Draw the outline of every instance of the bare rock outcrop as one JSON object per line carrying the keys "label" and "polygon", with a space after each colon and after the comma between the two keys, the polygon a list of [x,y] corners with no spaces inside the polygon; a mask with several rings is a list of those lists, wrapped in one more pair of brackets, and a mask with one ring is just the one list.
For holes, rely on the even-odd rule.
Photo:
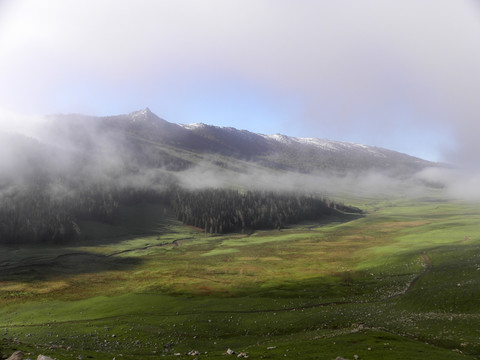
{"label": "bare rock outcrop", "polygon": [[21,351],[17,351],[13,353],[7,360],[23,360],[24,356],[24,353]]}

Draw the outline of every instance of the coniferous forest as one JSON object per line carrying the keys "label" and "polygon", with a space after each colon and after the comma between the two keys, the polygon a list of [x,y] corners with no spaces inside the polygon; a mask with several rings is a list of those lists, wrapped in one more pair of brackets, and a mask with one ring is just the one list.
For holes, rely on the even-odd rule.
{"label": "coniferous forest", "polygon": [[172,184],[162,190],[127,188],[120,188],[108,183],[64,183],[58,182],[53,183],[18,186],[2,192],[0,202],[0,244],[22,244],[63,243],[70,240],[81,239],[82,231],[79,223],[82,219],[107,223],[111,221],[120,206],[148,202],[162,203],[173,208],[178,219],[186,224],[198,227],[208,233],[244,232],[259,229],[279,229],[287,225],[307,220],[317,220],[343,212],[360,213],[359,209],[345,206],[331,201],[323,197],[302,194],[259,191],[241,191],[229,189],[210,189],[186,190]]}
{"label": "coniferous forest", "polygon": [[338,204],[330,201],[326,198],[292,193],[280,193],[261,191],[251,191],[241,192],[236,190],[222,189],[208,189],[200,191],[177,190],[173,196],[172,204],[179,220],[186,224],[198,227],[209,233],[223,233],[255,230],[260,229],[279,229],[287,225],[309,220],[317,220],[344,212],[360,213],[359,209]]}

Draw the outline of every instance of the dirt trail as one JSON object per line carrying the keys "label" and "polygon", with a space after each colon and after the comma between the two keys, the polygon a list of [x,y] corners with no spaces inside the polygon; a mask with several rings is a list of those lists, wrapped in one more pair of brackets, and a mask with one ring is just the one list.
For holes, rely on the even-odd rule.
{"label": "dirt trail", "polygon": [[422,256],[424,263],[425,266],[423,271],[414,278],[407,287],[403,293],[399,294],[399,295],[403,295],[412,290],[412,289],[418,281],[418,280],[429,272],[431,271],[432,267],[431,259],[429,257],[426,253],[423,253]]}
{"label": "dirt trail", "polygon": [[109,257],[116,256],[122,254],[136,251],[147,250],[151,248],[162,247],[169,246],[171,245],[177,247],[181,245],[185,240],[192,240],[193,238],[194,237],[189,237],[187,238],[177,239],[171,242],[167,243],[158,244],[152,245],[147,245],[143,247],[129,249],[116,252],[106,255],[104,256]]}

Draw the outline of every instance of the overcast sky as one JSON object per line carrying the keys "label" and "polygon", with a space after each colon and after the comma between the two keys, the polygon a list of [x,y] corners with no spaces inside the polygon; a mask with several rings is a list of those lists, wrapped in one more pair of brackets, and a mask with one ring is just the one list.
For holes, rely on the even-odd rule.
{"label": "overcast sky", "polygon": [[[38,114],[61,113],[83,113],[95,115],[111,115],[131,112],[146,107],[170,122],[183,123],[201,122],[250,130],[256,132],[325,138],[381,146],[429,159],[479,165],[480,143],[477,139],[480,133],[480,6],[473,0],[219,0],[0,0],[0,113]],[[20,123],[24,117],[3,116],[1,122],[11,118]]]}

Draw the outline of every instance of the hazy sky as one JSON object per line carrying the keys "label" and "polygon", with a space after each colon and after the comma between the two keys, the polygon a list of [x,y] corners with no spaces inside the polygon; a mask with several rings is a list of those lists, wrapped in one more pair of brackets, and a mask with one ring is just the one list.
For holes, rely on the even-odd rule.
{"label": "hazy sky", "polygon": [[[477,139],[480,133],[480,5],[474,0],[211,0],[0,0],[0,113],[12,112],[21,114],[78,113],[109,115],[131,112],[148,106],[153,112],[171,122],[184,123],[201,122],[250,130],[256,132],[318,137],[382,146],[433,160],[443,160],[479,165],[480,143]],[[1,122],[11,118],[20,123],[24,117],[3,116]]]}

